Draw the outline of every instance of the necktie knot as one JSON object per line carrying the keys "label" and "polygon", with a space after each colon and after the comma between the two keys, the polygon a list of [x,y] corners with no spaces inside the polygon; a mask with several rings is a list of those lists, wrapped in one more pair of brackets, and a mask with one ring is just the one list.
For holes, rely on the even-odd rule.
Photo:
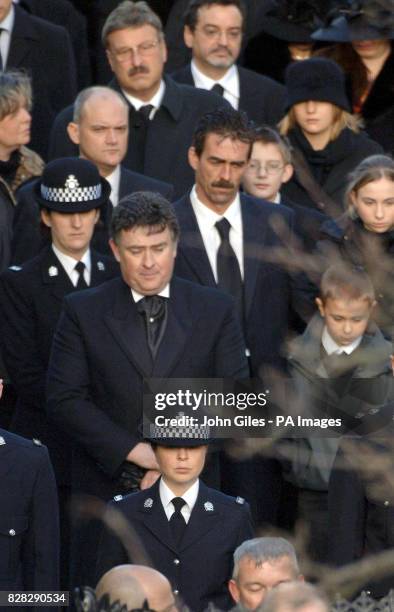
{"label": "necktie knot", "polygon": [[218,95],[223,96],[224,90],[223,86],[218,83],[216,83],[210,90]]}
{"label": "necktie knot", "polygon": [[74,268],[78,273],[78,278],[76,286],[77,289],[83,289],[88,287],[84,276],[84,272],[86,268],[85,262],[79,261],[75,264]]}
{"label": "necktie knot", "polygon": [[224,217],[224,218],[217,222],[216,223],[215,225],[219,233],[220,237],[222,241],[224,240],[228,241],[229,239],[229,235],[231,227],[231,225],[228,220]]}
{"label": "necktie knot", "polygon": [[153,322],[164,314],[165,304],[165,298],[156,294],[151,296],[146,296],[138,302],[138,308],[140,312],[148,317],[149,322],[153,323]]}
{"label": "necktie knot", "polygon": [[85,267],[86,267],[84,262],[80,261],[78,261],[75,266],[75,269],[79,274],[80,275],[84,273]]}
{"label": "necktie knot", "polygon": [[171,500],[173,505],[175,509],[175,513],[178,514],[180,514],[182,509],[185,504],[186,506],[186,501],[181,497],[176,497]]}
{"label": "necktie knot", "polygon": [[144,105],[140,107],[139,111],[138,111],[144,119],[145,120],[149,120],[150,118],[150,114],[153,108],[154,108],[153,105],[149,104],[148,105]]}

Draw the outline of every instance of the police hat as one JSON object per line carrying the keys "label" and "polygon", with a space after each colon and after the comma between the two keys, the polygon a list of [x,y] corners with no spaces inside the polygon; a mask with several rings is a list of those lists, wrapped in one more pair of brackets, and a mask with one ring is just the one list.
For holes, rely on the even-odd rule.
{"label": "police hat", "polygon": [[150,443],[168,447],[194,447],[208,444],[212,441],[210,429],[209,425],[200,425],[190,424],[190,418],[179,412],[176,418],[171,420],[179,422],[166,426],[161,426],[151,423],[149,427],[149,434],[146,438]]}
{"label": "police hat", "polygon": [[80,213],[101,207],[108,201],[111,191],[110,184],[100,176],[96,166],[90,161],[80,158],[60,158],[50,162],[45,167],[42,175],[34,185],[34,196],[40,207],[63,213]]}

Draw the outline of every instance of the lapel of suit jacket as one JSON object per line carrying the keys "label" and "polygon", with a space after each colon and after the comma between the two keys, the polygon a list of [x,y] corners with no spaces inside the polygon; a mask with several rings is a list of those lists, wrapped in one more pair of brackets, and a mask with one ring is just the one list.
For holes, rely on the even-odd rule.
{"label": "lapel of suit jacket", "polygon": [[56,256],[51,246],[50,246],[42,253],[41,262],[41,271],[43,284],[50,287],[52,295],[58,300],[62,301],[64,297],[75,289],[70,279],[59,260]]}
{"label": "lapel of suit jacket", "polygon": [[5,436],[1,435],[4,431],[0,430],[0,479],[5,478],[8,473],[14,471],[15,467],[15,460],[17,460],[15,456],[16,453],[14,452],[14,460],[5,461],[11,455],[12,459],[12,452],[15,451],[15,446],[7,440],[6,431]]}
{"label": "lapel of suit jacket", "polygon": [[206,286],[213,287],[217,286],[204,244],[192,206],[189,196],[186,196],[178,202],[176,212],[181,228],[180,250],[190,266],[196,275],[200,283]]}
{"label": "lapel of suit jacket", "polygon": [[172,279],[170,286],[170,298],[167,305],[167,321],[166,328],[153,365],[152,377],[157,377],[164,378],[170,375],[180,357],[183,353],[185,345],[190,335],[192,329],[193,319],[191,311],[192,307],[185,294],[185,290],[180,286],[181,282],[176,277]]}
{"label": "lapel of suit jacket", "polygon": [[199,485],[199,490],[197,499],[179,547],[180,552],[192,545],[209,531],[214,528],[218,528],[221,523],[221,514],[216,508],[209,488],[200,480]]}
{"label": "lapel of suit jacket", "polygon": [[143,320],[141,316],[138,312],[129,287],[121,278],[114,291],[114,296],[113,309],[105,317],[107,325],[117,342],[122,348],[128,358],[143,377],[150,378],[152,367],[152,360],[146,338],[146,333]]}
{"label": "lapel of suit jacket", "polygon": [[243,230],[244,260],[244,289],[245,311],[245,316],[247,316],[253,300],[259,268],[262,263],[262,248],[264,245],[266,230],[266,224],[262,228],[261,217],[261,213],[256,206],[263,206],[255,203],[252,199],[241,194],[241,207]]}
{"label": "lapel of suit jacket", "polygon": [[14,27],[12,32],[8,57],[7,62],[7,68],[20,66],[26,55],[31,52],[31,42],[38,39],[38,37],[33,24],[31,22],[29,14],[24,12],[22,9],[14,5],[15,15]]}
{"label": "lapel of suit jacket", "polygon": [[173,539],[168,520],[161,502],[159,490],[160,478],[152,487],[146,490],[146,494],[141,500],[141,504],[139,511],[141,519],[144,525],[157,539],[174,553],[176,554],[176,548]]}
{"label": "lapel of suit jacket", "polygon": [[182,71],[181,76],[182,74],[182,82],[185,84],[192,85],[190,86],[195,86],[195,84],[192,73],[191,68],[191,64],[189,63]]}

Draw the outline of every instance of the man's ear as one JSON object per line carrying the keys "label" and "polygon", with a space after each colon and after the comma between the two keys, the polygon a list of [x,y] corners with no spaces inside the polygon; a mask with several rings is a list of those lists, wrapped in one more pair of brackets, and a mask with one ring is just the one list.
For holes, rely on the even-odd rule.
{"label": "man's ear", "polygon": [[294,168],[292,164],[288,163],[289,164],[285,164],[284,171],[282,177],[282,184],[285,183],[286,183],[290,180],[293,175],[294,171]]}
{"label": "man's ear", "polygon": [[183,35],[184,33],[184,40],[185,44],[188,48],[192,49],[193,45],[194,37],[193,31],[191,30],[189,26],[186,26],[185,25]]}
{"label": "man's ear", "polygon": [[48,210],[44,209],[42,209],[40,213],[41,219],[44,224],[49,228],[51,228],[51,223],[50,214]]}
{"label": "man's ear", "polygon": [[77,123],[71,122],[67,125],[67,132],[70,139],[74,144],[78,145],[80,144],[79,131],[79,126]]}
{"label": "man's ear", "polygon": [[109,243],[110,247],[115,258],[118,263],[120,262],[120,259],[119,250],[115,242],[112,238],[110,238]]}
{"label": "man's ear", "polygon": [[199,162],[199,158],[196,152],[194,147],[190,147],[188,150],[188,158],[189,164],[192,168],[192,169],[196,171],[198,167]]}
{"label": "man's ear", "polygon": [[230,579],[228,583],[228,588],[232,598],[236,604],[240,601],[240,594],[237,583],[234,579]]}
{"label": "man's ear", "polygon": [[325,310],[323,300],[322,302],[321,298],[317,297],[315,300],[315,302],[318,308],[320,314],[323,318],[325,315]]}

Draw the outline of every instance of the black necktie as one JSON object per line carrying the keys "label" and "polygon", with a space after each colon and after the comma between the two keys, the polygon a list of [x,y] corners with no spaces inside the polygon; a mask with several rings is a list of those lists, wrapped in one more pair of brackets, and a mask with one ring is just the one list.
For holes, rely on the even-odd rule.
{"label": "black necktie", "polygon": [[169,522],[171,531],[176,545],[179,545],[182,539],[186,527],[186,523],[184,517],[181,512],[182,507],[186,504],[185,500],[180,497],[176,497],[171,500],[173,505],[174,505],[175,511],[171,516]]}
{"label": "black necktie", "polygon": [[88,287],[84,277],[84,271],[86,267],[84,263],[82,261],[78,261],[76,265],[75,264],[75,269],[78,273],[79,275],[78,280],[76,286],[77,289],[84,289]]}
{"label": "black necktie", "polygon": [[150,105],[145,105],[141,106],[138,112],[139,112],[142,117],[145,121],[149,121],[150,119],[150,114],[153,108],[154,108],[153,105],[149,104]]}
{"label": "black necktie", "polygon": [[210,90],[218,95],[223,96],[224,90],[224,88],[218,83],[216,83]]}
{"label": "black necktie", "polygon": [[243,303],[243,285],[238,260],[229,240],[229,234],[231,226],[227,219],[223,218],[215,224],[221,239],[221,243],[217,252],[217,274],[218,280],[217,284],[219,288],[233,296],[236,300],[239,313],[242,321]]}
{"label": "black necktie", "polygon": [[153,357],[155,357],[163,335],[165,330],[167,309],[166,306],[166,298],[156,295],[151,296],[146,296],[137,303],[137,309],[144,316],[146,325],[148,346]]}

